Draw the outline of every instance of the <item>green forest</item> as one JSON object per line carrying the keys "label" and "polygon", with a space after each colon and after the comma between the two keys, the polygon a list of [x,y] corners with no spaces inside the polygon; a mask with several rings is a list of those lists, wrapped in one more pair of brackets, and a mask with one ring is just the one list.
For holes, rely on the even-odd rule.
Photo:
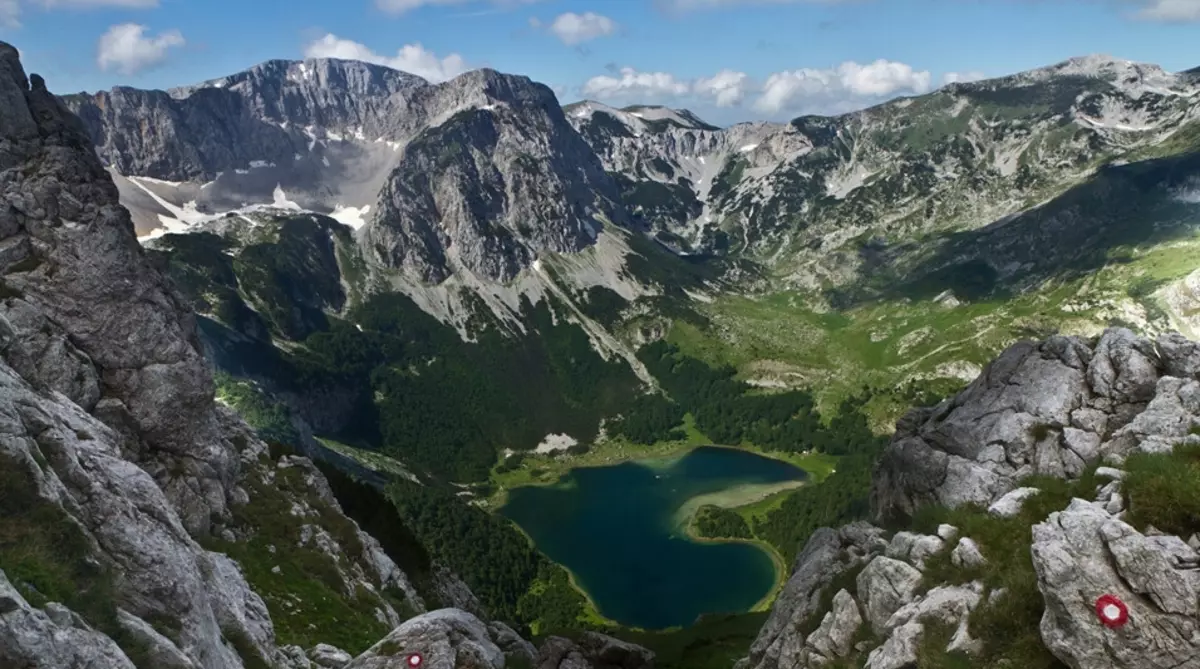
{"label": "green forest", "polygon": [[374,394],[381,450],[445,480],[484,481],[503,448],[533,448],[547,433],[560,432],[594,436],[603,415],[617,411],[638,382],[626,365],[605,361],[595,353],[585,333],[577,325],[555,322],[547,304],[525,305],[525,318],[538,334],[514,339],[505,336],[495,326],[480,330],[475,343],[463,342],[456,331],[421,311],[408,298],[397,294],[376,295],[349,312],[346,321],[305,340],[304,354],[327,370],[355,377]]}
{"label": "green forest", "polygon": [[431,554],[461,577],[495,617],[510,623],[525,623],[518,611],[518,602],[528,592],[547,561],[515,526],[502,516],[492,514],[460,501],[452,490],[431,486],[421,486],[405,481],[396,481],[387,489],[387,495],[405,522],[411,527]]}
{"label": "green forest", "polygon": [[748,539],[753,537],[749,526],[741,515],[731,510],[711,505],[707,505],[699,508],[693,520],[693,526],[697,535],[704,538],[735,538]]}
{"label": "green forest", "polygon": [[[358,266],[341,256],[345,228],[324,217],[302,216],[281,221],[259,240],[237,241],[209,233],[164,236],[150,253],[160,256],[175,281],[202,314],[200,327],[217,367],[239,377],[252,378],[311,423],[317,432],[341,441],[393,455],[416,469],[446,481],[485,481],[501,449],[533,449],[546,434],[567,432],[586,440],[595,435],[603,417],[620,413],[636,395],[639,382],[626,364],[601,358],[581,327],[554,315],[546,301],[521,303],[520,316],[526,332],[513,338],[477,299],[468,305],[474,342],[465,342],[456,329],[427,314],[403,293],[376,293],[349,303],[335,277]],[[597,293],[595,309],[614,309]]]}
{"label": "green forest", "polygon": [[[840,456],[871,452],[879,446],[880,438],[871,431],[866,419],[858,409],[870,397],[852,397],[843,402],[837,413],[827,425],[823,423],[811,393],[803,389],[771,394],[753,394],[751,385],[736,379],[736,370],[731,367],[714,368],[700,360],[682,354],[677,347],[662,340],[640,348],[638,356],[675,402],[677,416],[689,411],[696,419],[696,427],[718,444],[731,445],[751,443],[770,451],[797,452],[812,450]],[[639,402],[621,423],[620,433],[638,442],[647,437],[664,438],[675,426],[666,427],[666,421],[675,416],[659,400]]]}

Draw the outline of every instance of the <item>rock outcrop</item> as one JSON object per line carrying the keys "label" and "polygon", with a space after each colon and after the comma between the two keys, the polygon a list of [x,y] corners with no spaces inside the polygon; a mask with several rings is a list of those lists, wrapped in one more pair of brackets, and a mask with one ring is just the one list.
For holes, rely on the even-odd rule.
{"label": "rock outcrop", "polygon": [[[1127,521],[1124,462],[1133,453],[1169,453],[1181,444],[1200,444],[1200,346],[1172,333],[1152,341],[1115,327],[1093,341],[1068,336],[1015,344],[1000,355],[966,390],[934,407],[914,410],[902,419],[874,474],[871,502],[879,519],[902,519],[927,506],[969,506],[994,529],[1005,527],[1008,539],[979,539],[944,523],[934,536],[899,530],[894,535],[862,523],[818,531],[809,539],[769,619],[739,669],[821,667],[840,657],[864,663],[870,669],[905,669],[931,653],[977,654],[986,646],[980,635],[995,631],[971,629],[972,613],[981,607],[1012,605],[1009,597],[1043,597],[1045,609],[1035,632],[1050,655],[1073,669],[1200,668],[1200,536],[1170,536],[1147,527],[1141,532]],[[1039,522],[1023,510],[1029,501],[1049,493],[1020,483],[1032,474],[1074,480],[1087,470],[1096,487]],[[1014,595],[981,575],[1005,567],[989,560],[989,542],[1025,540],[1033,571],[1024,594]],[[1097,600],[1108,594],[1128,606],[1128,623],[1111,629],[1097,619]],[[938,582],[939,574],[957,573],[954,583]],[[993,651],[1003,640],[990,639]]]}
{"label": "rock outcrop", "polygon": [[1163,452],[1187,437],[1192,425],[1200,425],[1200,385],[1193,371],[1200,357],[1194,345],[1176,334],[1163,335],[1156,343],[1124,329],[1112,328],[1095,341],[1057,335],[1041,343],[1021,342],[1007,349],[964,391],[934,407],[913,410],[898,422],[897,431],[874,472],[871,504],[878,518],[906,516],[925,504],[995,506],[995,513],[1007,514],[1027,491],[1016,492],[1017,482],[1033,474],[1069,479],[1102,460],[1117,462],[1132,451]]}
{"label": "rock outcrop", "polygon": [[858,522],[834,531],[827,528],[816,531],[797,559],[793,573],[773,607],[770,617],[751,648],[749,657],[739,662],[737,669],[777,669],[824,666],[832,662],[860,659],[873,669],[902,669],[916,662],[918,645],[928,624],[942,624],[956,631],[947,646],[952,650],[972,647],[966,617],[980,603],[983,587],[977,582],[961,586],[934,587],[923,593],[919,588],[923,582],[920,555],[895,551],[896,545],[927,544],[938,536],[907,534],[889,545],[884,530]]}
{"label": "rock outcrop", "polygon": [[[1050,514],[1049,519],[1033,528],[1032,559],[1047,608],[1041,624],[1042,639],[1054,654],[1072,667],[1135,667],[1153,669],[1200,666],[1200,554],[1176,536],[1145,536],[1095,503],[1077,498],[1063,511]],[[1104,594],[1117,596],[1128,607],[1129,625],[1112,630],[1096,622],[1095,599]]]}
{"label": "rock outcrop", "polygon": [[346,665],[344,669],[399,669],[411,667],[408,659],[415,655],[421,658],[421,666],[433,669],[502,669],[511,658],[521,657],[527,664],[532,663],[535,651],[529,643],[522,640],[508,628],[494,624],[489,626],[471,614],[455,609],[442,609],[414,618],[399,626],[377,644]]}

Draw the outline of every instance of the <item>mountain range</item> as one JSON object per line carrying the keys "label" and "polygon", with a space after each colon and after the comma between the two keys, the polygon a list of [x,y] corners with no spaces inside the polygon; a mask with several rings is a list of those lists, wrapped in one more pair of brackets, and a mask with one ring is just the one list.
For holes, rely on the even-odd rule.
{"label": "mountain range", "polygon": [[[1009,221],[1088,179],[1098,168],[1172,152],[1172,139],[1195,131],[1200,76],[1094,55],[998,79],[952,84],[931,93],[836,117],[800,117],[787,124],[744,123],[720,130],[688,112],[656,107],[612,108],[588,101],[560,109],[550,89],[524,78],[479,69],[437,86],[394,70],[348,60],[271,61],[235,75],[165,92],[122,89],[64,99],[84,120],[103,160],[117,176],[141,234],[254,204],[293,204],[366,228],[361,235],[381,265],[403,269],[419,282],[440,283],[461,268],[493,282],[510,280],[541,252],[576,252],[595,241],[596,218],[620,225],[634,219],[676,252],[732,254],[753,258],[795,285],[845,284],[864,270],[857,246],[895,246],[919,234],[943,235]],[[396,183],[397,174],[438,169],[438,181]],[[438,230],[423,229],[415,222],[436,212],[446,223]],[[898,263],[914,254],[897,248]],[[464,257],[448,258],[451,247]]]}

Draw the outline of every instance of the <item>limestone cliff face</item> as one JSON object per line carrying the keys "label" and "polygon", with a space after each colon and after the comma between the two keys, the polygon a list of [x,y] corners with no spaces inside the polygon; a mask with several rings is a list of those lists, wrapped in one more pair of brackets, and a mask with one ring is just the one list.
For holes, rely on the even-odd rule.
{"label": "limestone cliff face", "polygon": [[[375,540],[344,515],[325,478],[309,459],[273,453],[235,414],[213,401],[213,382],[197,341],[193,315],[137,242],[129,215],[82,126],[36,75],[26,78],[14,47],[0,44],[0,377],[0,666],[31,668],[199,669],[284,668],[394,666],[405,661],[398,648],[436,658],[430,667],[502,667],[511,656],[536,660],[535,650],[511,630],[455,608],[427,614],[422,594]],[[372,632],[385,641],[358,658],[322,642],[321,634],[354,640]],[[441,600],[471,607],[475,598],[450,575],[441,574],[433,587]],[[288,582],[298,565],[319,565],[320,583]],[[283,637],[305,641],[309,648],[283,643]]]}
{"label": "limestone cliff face", "polygon": [[246,203],[277,204],[324,213],[350,212],[372,260],[418,281],[438,283],[461,270],[492,280],[508,281],[542,252],[574,253],[594,244],[601,220],[624,222],[618,189],[593,152],[570,126],[550,89],[524,77],[477,69],[435,86],[410,74],[354,61],[314,59],[302,61],[271,61],[227,77],[167,92],[119,88],[95,94],[66,96],[63,101],[82,118],[102,160],[116,175],[124,203],[133,211],[141,234],[163,227],[194,229],[204,218],[244,207]]}
{"label": "limestone cliff face", "polygon": [[[73,585],[92,590],[96,609],[72,612],[63,603],[43,602],[72,592],[41,592],[52,580],[30,573],[6,545],[0,652],[4,666],[132,666],[126,656],[135,648],[167,667],[241,667],[251,654],[275,665],[283,662],[266,603],[250,586],[236,562],[197,543],[215,537],[242,542],[236,510],[250,502],[247,484],[273,475],[266,448],[239,419],[213,402],[213,382],[198,346],[193,317],[136,242],[130,220],[78,120],[63,108],[36,74],[27,80],[12,46],[0,45],[0,172],[3,294],[0,303],[0,418],[9,520],[16,523],[26,514],[52,524],[59,541],[69,536],[70,551],[57,547],[44,557],[68,571],[86,570]],[[335,542],[325,547],[330,560],[343,565],[347,587],[412,589],[405,576],[369,538],[354,530],[365,548],[352,558]],[[329,512],[337,514],[335,500],[319,495],[323,479],[311,471],[304,485]],[[39,523],[6,540],[36,544],[49,528]],[[381,617],[399,622],[399,615],[386,600],[374,596]]]}
{"label": "limestone cliff face", "polygon": [[[864,522],[815,532],[797,559],[793,573],[741,669],[771,669],[824,666],[835,661],[856,661],[871,669],[902,669],[945,652],[991,667],[996,647],[1016,640],[995,638],[997,617],[1005,619],[1009,635],[1022,631],[1042,647],[1041,656],[1073,668],[1200,668],[1200,534],[1173,536],[1149,526],[1133,526],[1122,484],[1128,473],[1120,468],[1133,453],[1170,453],[1177,445],[1198,443],[1193,427],[1200,424],[1200,345],[1173,333],[1152,341],[1115,327],[1094,340],[1056,336],[1041,342],[1021,342],[1004,351],[966,390],[934,407],[915,410],[902,419],[873,476],[872,505],[878,518],[896,521],[933,506],[954,508],[986,537],[971,537],[967,529],[944,523],[929,534],[905,530],[893,534]],[[1128,606],[1129,624],[1109,630],[1097,619],[1096,600],[1107,593]],[[1068,495],[1044,481],[1066,479]],[[1033,611],[1034,618],[1012,623],[1023,612]]]}
{"label": "limestone cliff face", "polygon": [[1165,452],[1181,441],[1200,439],[1188,432],[1198,421],[1193,393],[1200,389],[1195,374],[1200,368],[1200,348],[1177,334],[1164,335],[1156,343],[1124,329],[1111,329],[1093,343],[1077,337],[1053,337],[1043,342],[1021,342],[1004,351],[965,391],[935,407],[913,411],[900,421],[894,438],[875,471],[872,501],[877,516],[908,514],[927,504],[954,506],[970,503],[988,506],[1014,489],[1020,479],[1036,474],[1070,479],[1101,459],[1119,459],[1134,451]]}

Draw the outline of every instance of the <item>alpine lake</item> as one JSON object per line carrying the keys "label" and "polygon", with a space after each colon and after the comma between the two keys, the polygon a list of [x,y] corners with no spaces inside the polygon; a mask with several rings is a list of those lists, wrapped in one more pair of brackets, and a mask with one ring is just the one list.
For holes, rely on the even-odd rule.
{"label": "alpine lake", "polygon": [[675,457],[632,461],[615,465],[572,469],[553,485],[514,487],[500,512],[522,528],[545,555],[570,571],[575,584],[589,596],[601,615],[623,625],[651,630],[690,625],[702,614],[746,612],[761,604],[774,590],[782,575],[776,555],[749,541],[700,540],[689,537],[687,527],[694,512],[703,505],[734,506],[801,483],[808,477],[805,471],[789,463],[733,448],[702,446]]}

